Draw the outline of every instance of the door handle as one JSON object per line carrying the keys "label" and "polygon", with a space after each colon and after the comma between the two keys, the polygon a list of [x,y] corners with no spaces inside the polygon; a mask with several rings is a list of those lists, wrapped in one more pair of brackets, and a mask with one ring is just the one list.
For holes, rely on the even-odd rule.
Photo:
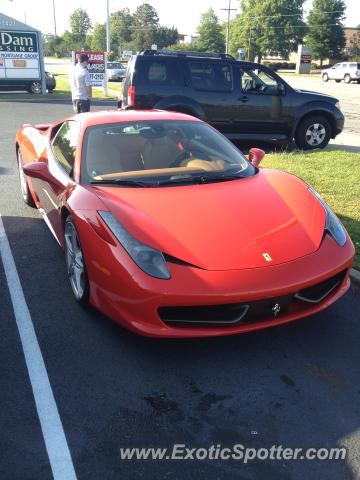
{"label": "door handle", "polygon": [[243,103],[245,103],[249,100],[247,96],[245,95],[241,96],[243,97],[239,97],[239,100]]}

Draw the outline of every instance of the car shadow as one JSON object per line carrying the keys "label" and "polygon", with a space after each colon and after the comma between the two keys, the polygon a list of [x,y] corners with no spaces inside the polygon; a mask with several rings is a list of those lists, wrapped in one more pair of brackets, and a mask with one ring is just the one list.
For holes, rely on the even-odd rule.
{"label": "car shadow", "polygon": [[[83,309],[73,298],[67,280],[62,252],[41,218],[7,216],[3,220],[61,416],[65,415],[66,432],[78,474],[85,478],[116,478],[126,471],[126,462],[119,462],[117,450],[122,446],[171,446],[175,443],[184,443],[190,446],[208,447],[213,444],[229,445],[238,444],[257,448],[278,445],[297,447],[332,447],[344,445],[350,449],[346,461],[252,461],[245,465],[240,462],[215,460],[202,462],[197,478],[215,479],[252,478],[272,480],[283,480],[309,478],[326,479],[356,479],[356,451],[359,440],[360,416],[359,366],[360,362],[360,295],[352,289],[332,307],[317,315],[285,325],[251,333],[218,338],[162,340],[140,337],[123,329],[93,308]],[[164,462],[143,462],[141,468],[145,478],[169,478],[193,478],[199,467],[199,462]],[[130,462],[132,469],[140,464]]]}

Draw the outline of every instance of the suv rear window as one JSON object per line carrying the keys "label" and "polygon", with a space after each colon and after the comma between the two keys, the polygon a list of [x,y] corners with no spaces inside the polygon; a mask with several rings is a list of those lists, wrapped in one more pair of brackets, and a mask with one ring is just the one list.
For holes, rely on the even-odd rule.
{"label": "suv rear window", "polygon": [[155,58],[152,62],[145,62],[141,66],[139,74],[137,77],[139,82],[140,81],[146,84],[167,86],[173,86],[178,84],[180,76],[177,64],[177,62],[171,61],[167,61],[165,62]]}
{"label": "suv rear window", "polygon": [[202,62],[190,62],[189,65],[192,85],[197,90],[227,92],[232,91],[233,87],[232,69],[230,65],[225,65],[220,63]]}

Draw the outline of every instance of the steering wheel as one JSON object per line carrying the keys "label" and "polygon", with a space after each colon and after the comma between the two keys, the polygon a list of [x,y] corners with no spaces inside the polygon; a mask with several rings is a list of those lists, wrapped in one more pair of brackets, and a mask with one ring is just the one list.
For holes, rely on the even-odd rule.
{"label": "steering wheel", "polygon": [[184,150],[180,153],[179,153],[175,159],[169,166],[171,168],[180,167],[182,162],[186,159],[197,158],[202,160],[209,161],[210,160],[209,156],[202,151],[200,150],[192,149],[191,151],[189,150]]}

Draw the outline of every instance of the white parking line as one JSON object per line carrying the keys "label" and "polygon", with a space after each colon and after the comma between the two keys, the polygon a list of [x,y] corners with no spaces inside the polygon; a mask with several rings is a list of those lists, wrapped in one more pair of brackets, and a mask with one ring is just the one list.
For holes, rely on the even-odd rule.
{"label": "white parking line", "polygon": [[76,480],[76,475],[64,431],[58,411],[42,355],[20,281],[9,243],[0,213],[0,251],[14,312],[27,367],[37,410],[54,480]]}

